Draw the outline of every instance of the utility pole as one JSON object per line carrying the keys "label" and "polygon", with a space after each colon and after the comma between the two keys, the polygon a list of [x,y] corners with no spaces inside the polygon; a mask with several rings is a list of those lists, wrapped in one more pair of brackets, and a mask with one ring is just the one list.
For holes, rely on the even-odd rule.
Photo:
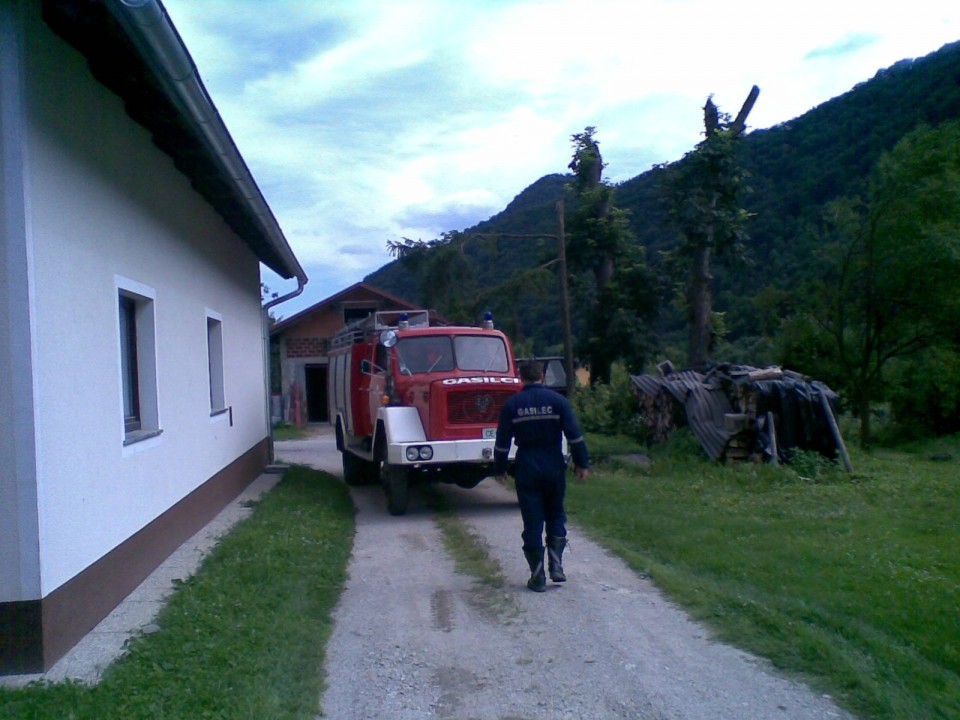
{"label": "utility pole", "polygon": [[571,398],[575,385],[575,376],[573,362],[572,334],[566,258],[565,237],[565,225],[564,202],[561,198],[556,204],[558,223],[558,250],[561,305],[563,324],[566,373],[566,396]]}

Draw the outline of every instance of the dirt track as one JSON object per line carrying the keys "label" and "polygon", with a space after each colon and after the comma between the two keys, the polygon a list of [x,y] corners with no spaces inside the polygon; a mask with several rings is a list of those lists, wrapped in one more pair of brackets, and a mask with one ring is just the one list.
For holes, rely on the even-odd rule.
{"label": "dirt track", "polygon": [[[402,517],[389,516],[379,487],[352,488],[357,513],[357,531],[347,586],[338,607],[327,657],[328,688],[322,699],[323,716],[340,720],[358,719],[411,720],[423,718],[506,720],[638,718],[663,720],[797,720],[850,717],[829,699],[775,673],[766,662],[710,639],[708,632],[666,601],[648,580],[637,577],[625,564],[570,527],[571,547],[563,561],[570,581],[538,595],[525,589],[527,571],[520,547],[521,524],[515,496],[489,479],[473,490],[443,487],[461,518],[485,541],[507,576],[507,585],[495,594],[455,571],[430,513],[413,493],[409,513]],[[329,434],[303,441],[277,443],[277,458],[339,473],[340,460]]]}

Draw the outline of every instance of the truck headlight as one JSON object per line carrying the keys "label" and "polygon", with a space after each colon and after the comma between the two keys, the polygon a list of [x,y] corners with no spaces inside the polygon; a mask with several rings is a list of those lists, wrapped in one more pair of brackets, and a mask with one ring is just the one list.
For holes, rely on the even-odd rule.
{"label": "truck headlight", "polygon": [[433,456],[433,450],[431,446],[408,446],[405,451],[406,460],[410,462],[423,461],[429,461]]}

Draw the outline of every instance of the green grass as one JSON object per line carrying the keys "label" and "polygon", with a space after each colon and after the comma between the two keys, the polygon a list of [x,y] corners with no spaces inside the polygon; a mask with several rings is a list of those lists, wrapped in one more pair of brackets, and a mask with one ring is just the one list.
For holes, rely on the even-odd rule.
{"label": "green grass", "polygon": [[455,513],[448,502],[435,488],[427,487],[425,493],[427,504],[434,513],[435,522],[440,530],[447,551],[454,560],[456,572],[470,575],[491,588],[502,588],[504,584],[503,572],[499,564],[492,556],[485,540],[472,531]]}
{"label": "green grass", "polygon": [[638,571],[649,574],[667,593],[713,627],[719,636],[768,657],[779,667],[802,675],[864,717],[918,720],[960,718],[960,463],[928,460],[928,448],[853,454],[855,476],[804,458],[796,469],[744,464],[726,467],[702,459],[695,442],[680,435],[673,449],[654,451],[654,465],[648,470],[599,464],[585,485],[569,484],[568,509],[571,519],[624,558]]}
{"label": "green grass", "polygon": [[284,423],[280,423],[273,426],[272,434],[274,440],[279,441],[304,439],[310,435],[309,431],[305,427],[301,427]]}
{"label": "green grass", "polygon": [[593,433],[584,433],[591,457],[607,457],[612,455],[623,454],[646,453],[648,448],[641,442],[626,435],[609,436]]}
{"label": "green grass", "polygon": [[457,514],[443,494],[434,487],[426,487],[424,493],[426,502],[434,514],[434,519],[449,555],[453,558],[456,572],[472,576],[474,580],[475,600],[501,620],[507,621],[517,615],[518,611],[511,594],[503,592],[505,581],[502,565],[493,557],[486,540],[473,531]]}
{"label": "green grass", "polygon": [[286,473],[281,483],[258,503],[253,514],[234,528],[215,548],[195,575],[181,584],[157,619],[161,631],[132,640],[128,654],[112,666],[98,685],[65,684],[35,684],[22,689],[0,689],[0,718],[40,720],[164,720],[243,720],[314,718],[319,711],[319,700],[323,687],[322,665],[325,645],[331,629],[331,612],[341,592],[353,539],[353,508],[344,484],[328,475],[295,465]]}

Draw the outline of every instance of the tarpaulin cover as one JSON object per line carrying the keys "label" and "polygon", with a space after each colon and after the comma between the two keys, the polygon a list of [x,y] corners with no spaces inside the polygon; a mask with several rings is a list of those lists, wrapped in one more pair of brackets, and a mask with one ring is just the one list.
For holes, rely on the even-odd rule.
{"label": "tarpaulin cover", "polygon": [[[637,393],[653,397],[666,391],[683,408],[687,423],[710,459],[722,459],[725,455],[730,441],[738,432],[751,439],[753,452],[772,458],[768,414],[772,415],[777,441],[777,453],[781,460],[787,460],[792,449],[812,450],[831,458],[836,457],[837,447],[820,399],[822,393],[833,409],[840,397],[826,385],[796,373],[775,368],[756,369],[748,366],[718,365],[705,374],[687,370],[660,375],[632,375],[632,383]],[[726,415],[747,414],[749,426],[737,431],[729,430]]]}

